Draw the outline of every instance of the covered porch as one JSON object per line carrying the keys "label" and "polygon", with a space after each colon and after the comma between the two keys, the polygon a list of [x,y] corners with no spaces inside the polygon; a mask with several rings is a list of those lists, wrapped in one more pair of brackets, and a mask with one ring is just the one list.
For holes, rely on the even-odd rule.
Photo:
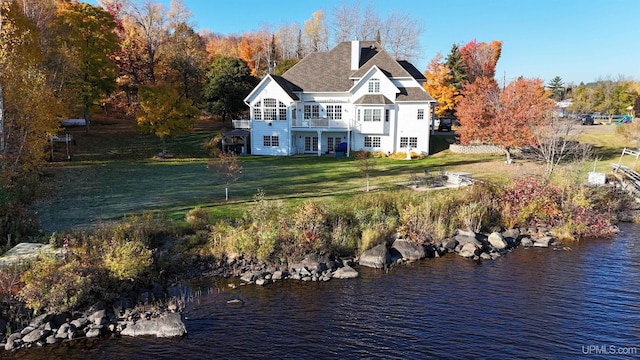
{"label": "covered porch", "polygon": [[316,154],[317,156],[340,153],[348,157],[350,154],[351,140],[351,130],[346,130],[338,131],[334,129],[293,129],[291,142],[294,154]]}

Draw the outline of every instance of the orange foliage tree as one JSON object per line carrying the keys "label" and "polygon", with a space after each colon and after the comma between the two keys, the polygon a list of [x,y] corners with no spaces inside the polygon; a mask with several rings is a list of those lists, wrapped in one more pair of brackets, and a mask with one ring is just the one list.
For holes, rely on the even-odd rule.
{"label": "orange foliage tree", "polygon": [[461,58],[465,68],[468,82],[474,82],[477,78],[481,77],[494,78],[496,65],[501,55],[502,43],[501,41],[493,41],[488,44],[484,42],[478,43],[475,39],[464,45],[460,50]]}
{"label": "orange foliage tree", "polygon": [[457,131],[463,144],[475,143],[494,144],[504,149],[508,163],[511,163],[511,150],[518,147],[528,145],[536,145],[536,130],[541,126],[547,123],[548,118],[554,106],[553,101],[549,99],[542,80],[519,78],[508,85],[504,90],[500,91],[495,80],[491,78],[482,77],[464,86],[462,93],[463,97],[458,104],[457,113],[461,126]]}
{"label": "orange foliage tree", "polygon": [[453,78],[450,70],[446,64],[442,62],[442,56],[439,52],[431,61],[428,65],[424,74],[427,80],[424,84],[425,89],[439,104],[436,108],[435,112],[437,116],[443,116],[444,114],[452,112],[456,104],[456,98],[458,93],[455,87],[452,83]]}

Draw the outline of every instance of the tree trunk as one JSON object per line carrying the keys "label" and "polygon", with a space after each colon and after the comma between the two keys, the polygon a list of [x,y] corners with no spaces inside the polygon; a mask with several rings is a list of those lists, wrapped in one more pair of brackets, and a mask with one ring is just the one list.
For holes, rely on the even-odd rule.
{"label": "tree trunk", "polygon": [[165,157],[167,153],[166,148],[166,140],[163,136],[162,141],[162,151],[163,157]]}
{"label": "tree trunk", "polygon": [[0,86],[0,154],[2,155],[6,155],[5,134],[5,118],[4,105],[3,88],[1,83]]}
{"label": "tree trunk", "polygon": [[228,201],[228,187],[225,187],[225,201]]}
{"label": "tree trunk", "polygon": [[90,127],[89,109],[89,105],[86,101],[85,103],[84,106],[84,116],[83,114],[85,121],[85,130],[88,135]]}
{"label": "tree trunk", "polygon": [[366,192],[369,192],[369,175],[367,172],[366,177]]}
{"label": "tree trunk", "polygon": [[512,164],[512,160],[510,150],[510,148],[505,148],[505,153],[507,158],[506,163],[508,164]]}

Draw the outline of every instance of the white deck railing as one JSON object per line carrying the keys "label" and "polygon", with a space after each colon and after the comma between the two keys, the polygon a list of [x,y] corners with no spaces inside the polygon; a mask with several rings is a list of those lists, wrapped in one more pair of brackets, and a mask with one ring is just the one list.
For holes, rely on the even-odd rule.
{"label": "white deck railing", "polygon": [[349,125],[347,121],[343,120],[335,120],[327,118],[316,118],[314,119],[296,119],[292,120],[292,127],[297,128],[327,128],[344,129],[348,129]]}
{"label": "white deck railing", "polygon": [[232,120],[233,127],[236,129],[250,129],[251,127],[251,120],[246,119],[243,119],[239,120]]}

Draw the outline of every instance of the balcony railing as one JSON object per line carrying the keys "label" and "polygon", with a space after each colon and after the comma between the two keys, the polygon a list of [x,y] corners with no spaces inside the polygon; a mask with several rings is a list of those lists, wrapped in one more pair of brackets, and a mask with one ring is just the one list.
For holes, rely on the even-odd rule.
{"label": "balcony railing", "polygon": [[344,120],[337,120],[326,118],[317,118],[313,119],[296,119],[292,120],[292,127],[297,128],[324,128],[345,129],[349,129],[349,123]]}
{"label": "balcony railing", "polygon": [[232,124],[235,129],[250,129],[251,127],[251,120],[246,119],[243,119],[239,120],[232,120]]}

